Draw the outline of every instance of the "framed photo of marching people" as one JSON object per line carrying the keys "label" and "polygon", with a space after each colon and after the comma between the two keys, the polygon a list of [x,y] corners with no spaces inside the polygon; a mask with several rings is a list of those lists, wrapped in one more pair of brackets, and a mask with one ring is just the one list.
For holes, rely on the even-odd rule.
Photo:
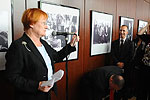
{"label": "framed photo of marching people", "polygon": [[[148,21],[140,20],[138,20],[138,32],[148,24]],[[147,33],[147,30],[146,31]]]}
{"label": "framed photo of marching people", "polygon": [[4,0],[3,3],[0,4],[0,70],[5,70],[5,55],[8,48],[12,41],[12,31],[13,33],[12,28],[12,20],[13,14],[12,10],[13,12],[12,8],[13,10],[12,1],[10,0]]}
{"label": "framed photo of marching people", "polygon": [[[48,14],[48,18],[47,22],[48,28],[46,34],[46,36],[42,38],[45,40],[46,40],[49,45],[57,51],[61,50],[66,44],[66,40],[65,39],[66,37],[62,35],[58,35],[54,36],[53,33],[54,32],[65,33],[63,32],[72,33],[77,33],[75,34],[79,35],[79,24],[80,14],[80,10],[77,8],[63,5],[59,5],[46,2],[42,1],[40,3],[40,8]],[[78,43],[76,43],[76,51],[72,53],[68,56],[68,60],[71,60],[78,59]],[[71,40],[73,35],[67,35],[68,44]]]}
{"label": "framed photo of marching people", "polygon": [[91,50],[90,55],[92,56],[106,53],[110,53],[111,49],[112,34],[113,20],[113,15],[111,14],[100,12],[92,10],[91,13],[91,48],[90,48]]}

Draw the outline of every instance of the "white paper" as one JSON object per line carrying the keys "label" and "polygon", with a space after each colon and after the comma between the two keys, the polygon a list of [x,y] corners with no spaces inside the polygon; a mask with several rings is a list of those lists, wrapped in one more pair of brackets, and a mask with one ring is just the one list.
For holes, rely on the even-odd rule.
{"label": "white paper", "polygon": [[43,86],[51,86],[52,87],[54,83],[58,81],[63,77],[64,73],[64,71],[62,70],[60,70],[58,71],[52,75],[52,79],[44,82],[40,85]]}

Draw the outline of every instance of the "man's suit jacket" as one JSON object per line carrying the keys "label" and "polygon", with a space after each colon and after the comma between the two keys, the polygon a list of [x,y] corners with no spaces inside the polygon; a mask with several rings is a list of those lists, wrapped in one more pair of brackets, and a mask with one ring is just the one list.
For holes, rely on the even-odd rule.
{"label": "man's suit jacket", "polygon": [[116,66],[103,66],[105,67],[101,67],[93,70],[87,73],[82,77],[81,82],[81,90],[83,94],[84,97],[82,97],[87,99],[85,100],[100,100],[104,97],[109,94],[109,80],[111,76],[111,75],[115,74],[117,75],[121,75],[122,73],[122,72],[121,68],[120,68]]}
{"label": "man's suit jacket", "polygon": [[[38,90],[39,82],[41,81],[45,81],[49,78],[47,77],[48,73],[48,70],[45,62],[37,48],[29,37],[24,33],[24,35],[19,39],[13,42],[9,48],[6,54],[6,76],[11,83],[15,86],[15,95],[16,99],[14,100],[50,100],[50,98],[48,98],[48,94],[51,94],[48,92],[49,93],[44,93]],[[66,48],[67,47],[69,53],[73,52],[75,49],[75,47],[72,47],[68,44],[67,46],[61,50],[62,51],[57,52],[49,45],[45,41],[41,39],[41,41],[47,52],[51,60],[52,68],[54,73],[54,61],[58,61],[56,62],[62,61],[62,60],[66,55]]]}
{"label": "man's suit jacket", "polygon": [[118,62],[122,62],[126,65],[125,66],[128,64],[132,57],[133,53],[133,45],[131,41],[132,40],[126,39],[122,48],[122,50],[120,53],[120,40],[119,39],[112,42],[112,48],[111,52],[113,63],[115,66]]}

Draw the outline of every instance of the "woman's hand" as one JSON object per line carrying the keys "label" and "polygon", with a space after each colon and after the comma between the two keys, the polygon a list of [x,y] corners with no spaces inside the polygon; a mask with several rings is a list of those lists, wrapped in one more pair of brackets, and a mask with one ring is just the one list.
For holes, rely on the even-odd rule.
{"label": "woman's hand", "polygon": [[38,90],[39,90],[43,92],[47,92],[53,87],[53,83],[51,86],[41,86],[41,84],[45,81],[43,81],[39,82],[39,84]]}
{"label": "woman's hand", "polygon": [[74,35],[73,35],[72,39],[70,43],[70,44],[72,47],[75,46],[75,43],[78,42],[80,38],[78,37],[80,36]]}
{"label": "woman's hand", "polygon": [[118,67],[123,68],[124,67],[124,63],[122,62],[118,62],[117,65]]}
{"label": "woman's hand", "polygon": [[[150,21],[148,24],[137,33],[137,35],[143,35],[147,29],[149,30],[150,25]],[[147,34],[149,34],[148,32]]]}

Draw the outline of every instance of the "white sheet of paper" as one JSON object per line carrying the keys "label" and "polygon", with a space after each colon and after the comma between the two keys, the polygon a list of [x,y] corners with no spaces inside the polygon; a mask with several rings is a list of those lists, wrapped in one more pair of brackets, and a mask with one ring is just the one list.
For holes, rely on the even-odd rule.
{"label": "white sheet of paper", "polygon": [[60,70],[58,71],[52,75],[52,79],[44,82],[40,85],[42,86],[53,86],[54,83],[58,81],[63,77],[64,73],[64,71],[62,70]]}

